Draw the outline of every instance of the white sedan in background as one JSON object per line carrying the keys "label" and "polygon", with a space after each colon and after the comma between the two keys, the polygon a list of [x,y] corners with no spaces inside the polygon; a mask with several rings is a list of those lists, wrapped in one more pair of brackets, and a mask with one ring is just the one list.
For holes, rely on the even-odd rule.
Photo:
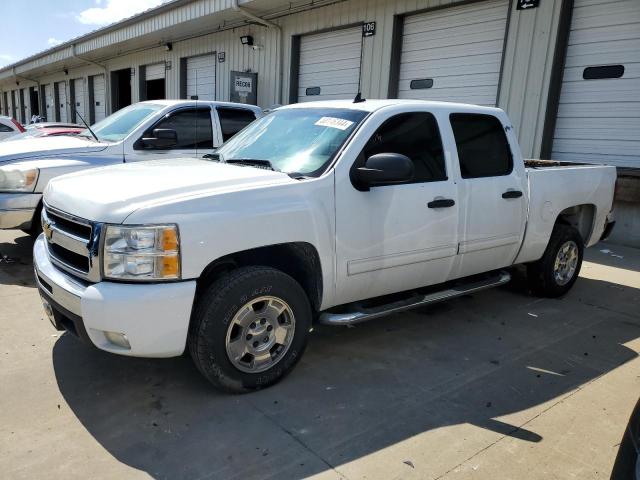
{"label": "white sedan in background", "polygon": [[0,141],[4,140],[13,136],[20,133],[25,132],[25,128],[18,122],[14,119],[10,117],[6,116],[0,116]]}

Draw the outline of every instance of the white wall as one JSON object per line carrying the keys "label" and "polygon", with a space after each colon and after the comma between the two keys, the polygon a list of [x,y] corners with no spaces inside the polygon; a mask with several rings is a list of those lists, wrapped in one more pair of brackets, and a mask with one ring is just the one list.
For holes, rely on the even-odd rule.
{"label": "white wall", "polygon": [[[389,87],[394,16],[426,9],[442,7],[456,2],[449,0],[348,0],[298,13],[271,19],[282,28],[282,34],[276,29],[255,25],[236,28],[172,43],[173,51],[166,51],[163,45],[127,54],[127,42],[113,49],[105,48],[103,57],[95,59],[110,71],[126,68],[135,68],[135,74],[131,79],[133,103],[139,100],[139,66],[165,61],[171,63],[171,69],[166,72],[166,98],[180,98],[180,58],[212,52],[225,52],[226,62],[217,64],[216,80],[216,96],[218,100],[229,100],[229,72],[233,70],[258,72],[258,104],[265,108],[276,103],[287,103],[289,96],[292,36],[369,21],[377,21],[376,35],[364,39],[362,67],[362,93],[365,98],[386,98]],[[543,0],[537,9],[521,11],[515,10],[515,0],[512,0],[500,93],[499,103],[510,115],[517,131],[525,156],[538,156],[540,151],[551,68],[555,46],[561,0]],[[67,75],[61,70],[38,77],[42,84],[105,73],[103,69],[88,63],[84,66],[69,69]],[[243,46],[240,41],[241,35],[253,35],[256,48]],[[11,89],[11,81],[5,80],[0,83],[0,88]],[[20,87],[31,86],[31,82],[21,81]],[[107,111],[110,111],[110,95],[107,94]],[[84,100],[88,106],[88,88]],[[109,85],[111,77],[107,74],[106,79]],[[280,65],[282,61],[282,75],[280,79]]]}

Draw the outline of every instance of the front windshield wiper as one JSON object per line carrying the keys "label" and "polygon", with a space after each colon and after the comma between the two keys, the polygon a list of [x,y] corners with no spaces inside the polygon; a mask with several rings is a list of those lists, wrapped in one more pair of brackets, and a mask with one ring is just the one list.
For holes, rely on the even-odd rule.
{"label": "front windshield wiper", "polygon": [[223,162],[230,164],[234,164],[250,166],[258,168],[266,169],[278,172],[280,171],[272,165],[272,164],[269,160],[255,159],[228,159]]}
{"label": "front windshield wiper", "polygon": [[[277,172],[281,172],[281,170],[276,169],[270,161],[257,159],[236,159],[224,160],[221,154],[217,153],[209,153],[202,156],[202,158],[219,162],[243,165],[272,170]],[[290,177],[297,180],[302,180],[312,177],[296,172],[286,173]]]}
{"label": "front windshield wiper", "polygon": [[221,161],[221,155],[218,153],[210,153],[203,155],[203,157],[202,158],[215,161]]}
{"label": "front windshield wiper", "polygon": [[314,177],[298,172],[290,172],[286,174],[291,178],[297,180],[304,180],[309,179]]}

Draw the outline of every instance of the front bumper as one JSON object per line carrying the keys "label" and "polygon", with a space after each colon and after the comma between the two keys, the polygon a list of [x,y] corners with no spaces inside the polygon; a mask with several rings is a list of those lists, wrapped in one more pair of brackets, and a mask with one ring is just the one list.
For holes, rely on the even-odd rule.
{"label": "front bumper", "polygon": [[[52,307],[57,328],[63,328],[88,341],[100,349],[118,354],[143,357],[169,357],[181,355],[185,348],[190,316],[196,288],[196,281],[150,284],[133,284],[109,282],[90,284],[76,279],[57,268],[50,262],[45,239],[42,234],[34,243],[34,265],[37,284],[42,296]],[[130,349],[112,343],[105,335],[109,332],[124,334],[129,342]]]}
{"label": "front bumper", "polygon": [[29,229],[36,210],[43,196],[39,193],[0,193],[0,229]]}

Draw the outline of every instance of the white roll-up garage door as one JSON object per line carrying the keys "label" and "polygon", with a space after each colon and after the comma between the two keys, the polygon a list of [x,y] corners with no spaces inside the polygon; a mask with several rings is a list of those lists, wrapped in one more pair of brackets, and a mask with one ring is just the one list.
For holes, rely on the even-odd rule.
{"label": "white roll-up garage door", "polygon": [[186,99],[195,99],[211,101],[215,100],[216,82],[216,54],[208,54],[186,58]]}
{"label": "white roll-up garage door", "polygon": [[165,79],[165,63],[156,63],[158,64],[146,65],[145,68],[145,78],[147,81],[152,80]]}
{"label": "white roll-up garage door", "polygon": [[53,89],[52,84],[46,84],[44,88],[45,92],[45,109],[46,107],[45,113],[46,121],[55,121],[55,103],[53,93]]}
{"label": "white roll-up garage door", "polygon": [[31,118],[30,97],[30,92],[29,88],[23,88],[21,98],[23,104],[21,106],[23,110],[24,114],[24,123],[28,124],[31,122]]}
{"label": "white roll-up garage door", "polygon": [[552,159],[605,163],[622,167],[640,167],[640,0],[575,0],[555,131],[552,150]]}
{"label": "white roll-up garage door", "polygon": [[93,119],[94,123],[104,119],[106,115],[106,94],[105,79],[104,75],[96,75],[92,77],[93,95],[93,102],[92,106],[93,110]]}
{"label": "white roll-up garage door", "polygon": [[57,82],[58,95],[58,99],[59,121],[62,122],[68,122],[67,111],[67,101],[66,82]]}
{"label": "white roll-up garage door", "polygon": [[398,98],[460,102],[491,106],[496,106],[509,5],[508,0],[493,0],[406,16],[404,20],[398,86]]}
{"label": "white roll-up garage door", "polygon": [[360,72],[362,36],[362,26],[355,27],[302,36],[300,40],[300,51],[298,85],[298,102],[334,99],[353,99],[358,91]]}
{"label": "white roll-up garage door", "polygon": [[17,115],[16,111],[15,102],[15,96],[14,91],[10,91],[9,94],[9,116],[10,116],[15,119]]}
{"label": "white roll-up garage door", "polygon": [[[84,118],[88,121],[87,116],[85,112],[85,96],[84,79],[80,78],[74,80],[74,104],[72,107]],[[78,117],[76,120],[77,123],[81,123],[81,119]]]}

